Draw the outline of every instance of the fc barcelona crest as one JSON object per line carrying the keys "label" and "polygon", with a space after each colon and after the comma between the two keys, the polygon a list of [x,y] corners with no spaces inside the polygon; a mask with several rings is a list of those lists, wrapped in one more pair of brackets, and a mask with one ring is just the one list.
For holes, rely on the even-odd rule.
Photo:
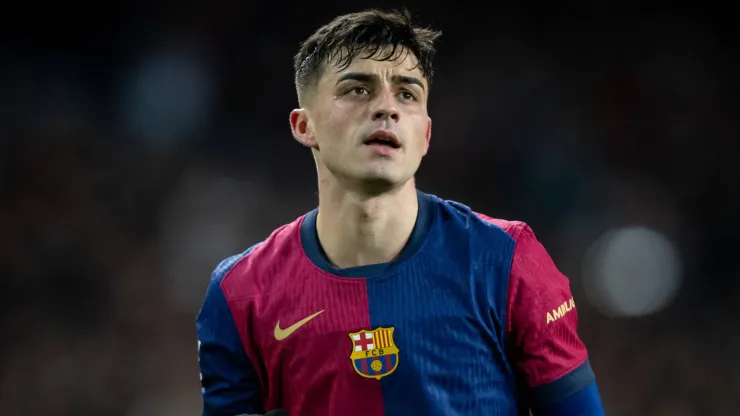
{"label": "fc barcelona crest", "polygon": [[395,344],[393,339],[394,327],[387,328],[381,327],[371,331],[364,330],[359,332],[348,334],[352,342],[352,351],[350,355],[350,360],[355,371],[361,376],[369,378],[379,379],[392,373],[398,366],[399,351]]}

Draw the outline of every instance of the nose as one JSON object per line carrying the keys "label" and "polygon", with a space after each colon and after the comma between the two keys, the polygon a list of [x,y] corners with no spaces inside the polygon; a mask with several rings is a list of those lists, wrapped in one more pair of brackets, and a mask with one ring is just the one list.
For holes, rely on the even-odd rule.
{"label": "nose", "polygon": [[373,117],[373,121],[389,119],[398,122],[399,120],[399,116],[398,112],[391,109],[379,109],[374,112]]}
{"label": "nose", "polygon": [[387,120],[389,119],[393,121],[398,122],[400,118],[399,110],[393,93],[389,91],[386,91],[378,97],[377,101],[378,103],[372,114],[372,121]]}

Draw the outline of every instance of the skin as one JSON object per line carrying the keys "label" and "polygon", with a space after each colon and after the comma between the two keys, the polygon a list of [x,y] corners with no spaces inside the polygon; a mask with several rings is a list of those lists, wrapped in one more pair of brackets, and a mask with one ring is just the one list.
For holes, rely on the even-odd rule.
{"label": "skin", "polygon": [[[319,183],[319,211],[317,219],[318,237],[328,258],[336,266],[342,268],[389,262],[396,258],[408,240],[415,224],[418,208],[414,176],[429,148],[431,133],[431,121],[427,109],[429,87],[417,66],[416,58],[411,53],[402,53],[397,59],[388,61],[358,58],[341,70],[332,62],[327,64],[320,79],[307,96],[303,108],[293,110],[290,115],[291,128],[296,141],[312,149],[316,161]],[[378,130],[393,133],[400,143],[400,148],[390,152],[364,143],[369,137]]]}

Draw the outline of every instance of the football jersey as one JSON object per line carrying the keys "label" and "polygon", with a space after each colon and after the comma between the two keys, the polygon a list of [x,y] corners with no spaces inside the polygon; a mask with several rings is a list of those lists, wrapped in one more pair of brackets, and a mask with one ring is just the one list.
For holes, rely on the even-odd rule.
{"label": "football jersey", "polygon": [[527,415],[528,409],[559,400],[593,383],[594,377],[587,358],[587,352],[577,333],[577,315],[568,280],[558,269],[527,224],[489,218],[461,204],[418,191],[419,211],[411,237],[395,262],[337,270],[328,260],[319,243],[316,228],[317,209],[274,231],[266,240],[224,261],[214,270],[197,323],[204,415],[240,415],[281,408],[291,415],[349,416],[412,415]]}

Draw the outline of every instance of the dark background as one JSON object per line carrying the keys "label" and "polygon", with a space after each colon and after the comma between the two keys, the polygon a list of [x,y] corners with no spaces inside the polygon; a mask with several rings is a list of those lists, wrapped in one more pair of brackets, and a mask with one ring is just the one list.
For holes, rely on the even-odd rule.
{"label": "dark background", "polygon": [[[316,205],[316,183],[311,155],[291,138],[287,114],[296,105],[291,62],[300,42],[335,15],[373,6],[399,6],[381,3],[185,2],[173,3],[26,3],[9,5],[0,18],[0,410],[1,415],[111,415],[134,416],[199,414],[200,403],[194,321],[211,271],[221,259],[244,249]],[[740,264],[737,241],[740,228],[737,46],[728,12],[702,3],[683,10],[613,2],[572,2],[559,6],[472,6],[417,2],[405,3],[421,21],[443,31],[430,105],[434,126],[431,151],[418,175],[420,189],[465,203],[488,215],[528,222],[571,282],[581,318],[580,333],[587,342],[608,415],[735,415],[740,407]]]}

